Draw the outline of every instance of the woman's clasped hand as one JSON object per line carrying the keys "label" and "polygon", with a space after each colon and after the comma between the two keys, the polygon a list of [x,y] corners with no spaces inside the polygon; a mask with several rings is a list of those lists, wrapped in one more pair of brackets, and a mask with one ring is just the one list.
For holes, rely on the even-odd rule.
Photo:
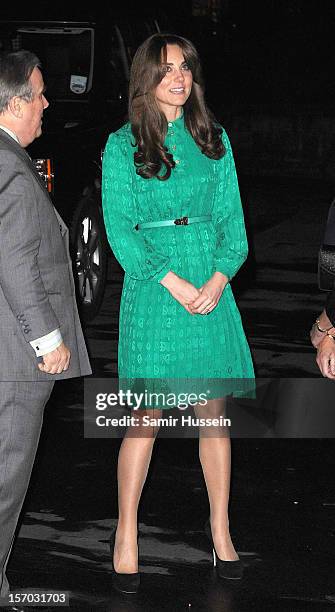
{"label": "woman's clasped hand", "polygon": [[192,315],[198,314],[205,315],[209,314],[217,305],[228,282],[228,278],[220,272],[215,272],[211,278],[203,285],[198,289],[191,283],[172,272],[168,272],[161,282],[162,285],[167,288],[171,295]]}

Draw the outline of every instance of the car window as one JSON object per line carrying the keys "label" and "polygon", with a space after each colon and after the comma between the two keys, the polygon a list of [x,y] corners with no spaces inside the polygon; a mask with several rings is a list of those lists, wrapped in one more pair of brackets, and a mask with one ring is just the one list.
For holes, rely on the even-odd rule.
{"label": "car window", "polygon": [[92,87],[93,73],[94,43],[94,29],[84,27],[43,27],[20,25],[9,30],[0,32],[0,39],[2,48],[15,51],[22,48],[30,50],[35,53],[41,61],[48,88],[48,96],[53,99],[71,99],[79,97],[86,97]]}

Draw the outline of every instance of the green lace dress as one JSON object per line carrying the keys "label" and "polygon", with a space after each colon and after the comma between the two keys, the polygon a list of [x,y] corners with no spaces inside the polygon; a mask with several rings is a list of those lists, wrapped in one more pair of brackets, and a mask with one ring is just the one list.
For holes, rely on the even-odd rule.
{"label": "green lace dress", "polygon": [[[159,381],[176,379],[202,381],[204,387],[208,387],[208,379],[224,381],[225,389],[235,395],[243,394],[254,375],[252,360],[237,306],[229,282],[217,306],[209,315],[190,315],[159,282],[170,269],[199,288],[216,271],[221,271],[231,279],[246,259],[248,248],[239,190],[231,147],[226,132],[221,135],[227,152],[221,160],[212,160],[201,153],[185,126],[183,116],[168,124],[166,144],[177,163],[168,180],[144,179],[137,175],[133,159],[135,150],[130,125],[126,124],[109,136],[103,156],[102,199],[104,219],[108,240],[112,250],[125,272],[119,320],[118,369],[119,379],[130,381],[134,380]],[[179,225],[137,230],[135,226],[140,223],[211,214],[212,220],[183,226]]]}

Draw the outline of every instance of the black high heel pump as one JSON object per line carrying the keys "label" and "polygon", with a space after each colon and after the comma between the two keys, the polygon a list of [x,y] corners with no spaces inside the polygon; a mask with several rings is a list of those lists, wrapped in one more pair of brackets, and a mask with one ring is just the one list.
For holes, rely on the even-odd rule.
{"label": "black high heel pump", "polygon": [[213,561],[214,567],[216,566],[218,574],[220,578],[233,579],[237,580],[243,578],[243,562],[239,559],[233,561],[229,561],[221,560],[218,556],[216,552],[212,536],[211,528],[209,518],[205,524],[205,532],[210,543],[212,547],[213,555]]}
{"label": "black high heel pump", "polygon": [[112,575],[112,583],[114,588],[118,591],[122,593],[135,593],[138,591],[140,584],[140,572],[130,573],[119,573],[115,571],[114,565],[113,558],[115,543],[116,531],[117,527],[116,526],[110,537],[110,549],[112,561],[113,574]]}

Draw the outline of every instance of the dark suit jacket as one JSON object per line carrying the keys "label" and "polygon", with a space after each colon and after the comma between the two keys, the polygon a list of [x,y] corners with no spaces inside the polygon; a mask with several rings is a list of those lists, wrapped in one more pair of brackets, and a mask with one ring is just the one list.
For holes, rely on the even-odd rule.
{"label": "dark suit jacket", "polygon": [[[77,309],[68,240],[68,229],[54,208],[46,188],[27,152],[12,138],[0,129],[0,381],[37,380],[54,380],[91,374],[90,365]],[[29,342],[45,335],[59,327],[65,343],[71,351],[70,369],[58,375],[45,374],[38,369],[36,355]]]}

